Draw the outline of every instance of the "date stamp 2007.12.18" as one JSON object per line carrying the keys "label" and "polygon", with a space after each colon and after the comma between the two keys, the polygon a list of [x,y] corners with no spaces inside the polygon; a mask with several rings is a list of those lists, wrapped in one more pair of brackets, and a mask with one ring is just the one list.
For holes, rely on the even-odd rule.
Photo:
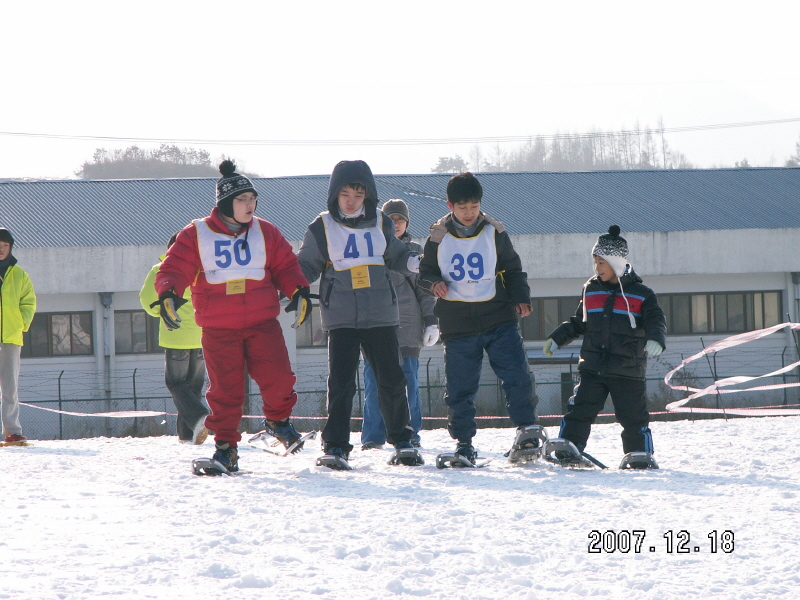
{"label": "date stamp 2007.12.18", "polygon": [[646,530],[608,530],[604,531],[592,530],[588,536],[589,541],[588,548],[589,553],[652,553],[661,552],[682,554],[706,552],[715,553],[721,552],[728,554],[734,552],[734,533],[729,530],[712,530],[699,542],[693,543],[691,534],[685,530],[674,531],[669,529],[654,541],[648,539]]}

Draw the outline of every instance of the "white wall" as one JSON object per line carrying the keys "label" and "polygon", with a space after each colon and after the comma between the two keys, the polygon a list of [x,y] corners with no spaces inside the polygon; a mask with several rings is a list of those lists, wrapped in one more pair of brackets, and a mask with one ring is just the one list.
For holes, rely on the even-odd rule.
{"label": "white wall", "polygon": [[[800,253],[794,251],[800,244],[800,229],[763,229],[657,232],[623,232],[622,236],[627,240],[630,252],[629,258],[635,269],[646,276],[669,276],[792,272],[800,271]],[[583,273],[591,273],[591,250],[597,239],[596,234],[551,234],[547,235],[525,235],[511,236],[514,244],[530,277],[536,279],[557,279],[583,277]]]}
{"label": "white wall", "polygon": [[15,253],[20,265],[29,273],[38,295],[57,294],[77,294],[89,292],[139,292],[144,279],[152,266],[158,262],[159,256],[165,252],[166,244],[162,246],[118,246],[51,248],[21,248]]}

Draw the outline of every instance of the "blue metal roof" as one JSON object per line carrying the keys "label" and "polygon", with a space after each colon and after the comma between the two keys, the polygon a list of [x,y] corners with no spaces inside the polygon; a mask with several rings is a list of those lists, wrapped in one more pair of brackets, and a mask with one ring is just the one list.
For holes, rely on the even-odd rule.
{"label": "blue metal roof", "polygon": [[[504,223],[511,234],[602,233],[610,223],[618,223],[623,232],[800,227],[800,168],[751,168],[747,169],[488,173],[478,174],[484,189],[483,210]],[[170,235],[195,218],[206,216],[214,203],[216,178],[193,179],[20,181],[0,182],[0,225],[10,229],[21,247],[152,245],[164,244]],[[301,240],[308,224],[325,208],[329,175],[253,179],[260,196],[257,214],[275,223],[289,240]],[[420,175],[376,175],[380,202],[397,197],[409,203],[411,215],[410,232],[416,237],[425,237],[430,224],[446,213],[445,190],[450,174],[424,174]]]}

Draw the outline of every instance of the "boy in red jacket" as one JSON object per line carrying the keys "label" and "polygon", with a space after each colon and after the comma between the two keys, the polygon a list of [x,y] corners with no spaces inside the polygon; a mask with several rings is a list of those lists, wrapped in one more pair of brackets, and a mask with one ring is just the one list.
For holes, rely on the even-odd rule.
{"label": "boy in red jacket", "polygon": [[309,287],[290,245],[275,225],[253,215],[257,205],[257,192],[248,178],[235,172],[235,165],[226,159],[220,166],[222,177],[216,185],[216,205],[209,217],[195,220],[181,231],[162,262],[155,284],[161,306],[160,313],[168,329],[181,326],[176,310],[183,302],[183,291],[191,285],[196,321],[203,330],[202,343],[209,379],[206,396],[211,412],[204,424],[215,433],[216,451],[213,458],[227,471],[238,471],[238,443],[241,439],[238,427],[243,414],[245,366],[260,388],[267,430],[289,449],[300,437],[288,419],[297,400],[295,382],[281,328],[276,318],[280,309],[278,291],[293,299],[287,310],[297,310],[296,326],[302,323],[310,312]]}

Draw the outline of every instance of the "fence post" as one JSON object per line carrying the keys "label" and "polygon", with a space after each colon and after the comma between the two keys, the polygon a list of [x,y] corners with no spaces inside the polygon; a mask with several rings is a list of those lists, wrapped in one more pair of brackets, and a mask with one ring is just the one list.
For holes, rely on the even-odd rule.
{"label": "fence post", "polygon": [[63,415],[61,411],[63,410],[62,405],[62,392],[61,381],[64,371],[62,370],[58,378],[58,392],[59,414],[59,439],[63,441]]}
{"label": "fence post", "polygon": [[[788,404],[787,395],[787,388],[785,387],[783,389],[783,395],[784,399],[783,402],[784,406]],[[785,367],[785,353],[787,349],[785,346],[781,356],[782,367]],[[782,379],[784,386],[786,385],[787,381],[785,372],[784,374],[783,372]]]}
{"label": "fence post", "polygon": [[[705,354],[705,357],[712,375],[713,382],[715,385],[717,381],[716,360],[716,351],[713,358],[713,367],[711,361],[708,357],[708,354]],[[716,406],[718,409],[721,408],[720,403],[720,393],[718,387],[716,390]],[[701,344],[704,350],[706,349],[703,338],[700,337]],[[723,410],[723,416],[727,422],[727,415]]]}
{"label": "fence post", "polygon": [[[136,390],[136,374],[138,369],[136,367],[133,372],[132,379],[133,391],[134,411],[138,411],[138,404]],[[134,416],[134,437],[138,437],[138,419]]]}

